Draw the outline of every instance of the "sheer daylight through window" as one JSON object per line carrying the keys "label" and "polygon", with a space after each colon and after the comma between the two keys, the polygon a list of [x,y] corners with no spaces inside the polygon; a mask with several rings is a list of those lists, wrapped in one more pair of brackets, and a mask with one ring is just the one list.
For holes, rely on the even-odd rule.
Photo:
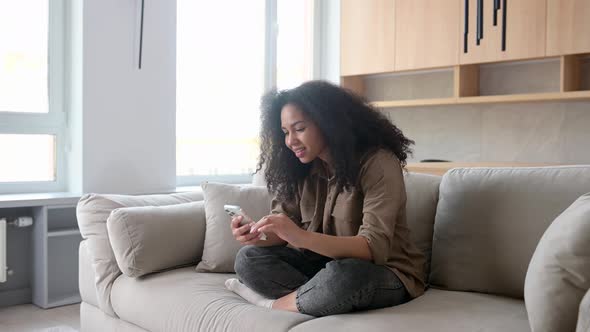
{"label": "sheer daylight through window", "polygon": [[14,193],[59,191],[65,189],[64,171],[64,145],[67,122],[63,105],[64,91],[63,83],[64,71],[63,58],[64,50],[63,37],[64,31],[63,16],[64,2],[51,0],[0,0],[0,155],[3,159],[0,163],[0,193]]}
{"label": "sheer daylight through window", "polygon": [[259,101],[264,88],[265,34],[265,0],[242,1],[238,0],[208,1],[178,0],[177,10],[177,176],[215,176],[252,174],[255,169],[258,151]]}
{"label": "sheer daylight through window", "polygon": [[259,150],[259,104],[266,87],[274,86],[279,89],[292,88],[312,78],[313,64],[313,0],[256,0],[248,1],[228,0],[212,2],[204,1],[178,0],[177,7],[177,172],[179,185],[194,185],[205,179],[215,179],[228,182],[248,182],[256,167]]}

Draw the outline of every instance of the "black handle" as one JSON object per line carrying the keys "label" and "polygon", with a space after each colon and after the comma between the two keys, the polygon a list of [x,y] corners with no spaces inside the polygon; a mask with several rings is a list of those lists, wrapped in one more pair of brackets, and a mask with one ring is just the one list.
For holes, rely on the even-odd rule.
{"label": "black handle", "polygon": [[469,14],[469,0],[464,0],[465,13],[464,14],[464,41],[463,39],[464,47],[464,53],[468,53],[468,40],[469,20],[468,22]]}
{"label": "black handle", "polygon": [[497,12],[500,7],[500,0],[494,0],[493,20],[493,25],[496,26],[497,26]]}
{"label": "black handle", "polygon": [[502,51],[506,51],[506,36],[507,16],[507,0],[503,0],[502,9],[502,19],[503,17],[502,26]]}
{"label": "black handle", "polygon": [[143,40],[143,36],[144,16],[144,1],[146,0],[141,0],[141,7],[140,24],[139,53],[138,69],[141,69],[142,63],[142,56]]}
{"label": "black handle", "polygon": [[484,37],[484,20],[483,9],[484,5],[483,4],[483,0],[477,0],[480,2],[478,6],[480,21],[480,27],[479,31],[480,31],[479,39],[483,39]]}
{"label": "black handle", "polygon": [[476,17],[476,45],[480,45],[481,21],[480,8],[481,10],[481,0],[477,0]]}

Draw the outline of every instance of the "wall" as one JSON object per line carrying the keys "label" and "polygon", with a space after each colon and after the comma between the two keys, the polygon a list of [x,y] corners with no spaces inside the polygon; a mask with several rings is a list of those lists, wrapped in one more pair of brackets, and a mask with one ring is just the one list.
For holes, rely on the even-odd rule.
{"label": "wall", "polygon": [[[419,161],[423,159],[438,159],[475,162],[524,162],[570,164],[590,164],[590,153],[587,146],[590,138],[590,101],[569,101],[565,102],[548,102],[438,106],[385,109],[388,116],[408,136],[415,141],[414,154],[409,161]],[[480,78],[481,95],[559,91],[559,61],[555,60],[486,65],[481,65]],[[421,75],[381,75],[367,80],[367,95],[370,100],[447,97],[452,95],[452,71],[430,71]],[[584,75],[590,77],[590,66],[585,65]],[[584,81],[584,88],[590,89],[588,83]]]}
{"label": "wall", "polygon": [[72,126],[71,174],[78,174],[79,179],[72,179],[71,191],[109,193],[152,193],[172,190],[176,185],[175,154],[175,120],[176,2],[168,0],[151,0],[145,2],[142,69],[138,70],[139,26],[140,0],[84,0],[83,5],[82,33],[78,40],[82,47],[82,68],[74,69],[72,76],[76,86],[76,79],[81,79],[81,100],[69,99],[72,103]]}

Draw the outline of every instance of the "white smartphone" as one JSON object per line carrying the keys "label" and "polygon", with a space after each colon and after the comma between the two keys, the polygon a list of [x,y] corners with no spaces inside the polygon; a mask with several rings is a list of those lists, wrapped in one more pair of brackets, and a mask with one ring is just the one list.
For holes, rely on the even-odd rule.
{"label": "white smartphone", "polygon": [[248,216],[244,213],[240,206],[234,205],[224,205],[224,209],[227,214],[231,217],[242,216],[242,222],[241,220],[240,226],[242,226],[250,223],[254,221]]}
{"label": "white smartphone", "polygon": [[[241,208],[240,206],[234,205],[224,205],[224,209],[227,214],[232,218],[236,216],[242,216],[242,221],[240,222],[240,226],[242,226],[254,222]],[[261,231],[259,239],[263,240],[267,240],[267,236],[263,233]]]}

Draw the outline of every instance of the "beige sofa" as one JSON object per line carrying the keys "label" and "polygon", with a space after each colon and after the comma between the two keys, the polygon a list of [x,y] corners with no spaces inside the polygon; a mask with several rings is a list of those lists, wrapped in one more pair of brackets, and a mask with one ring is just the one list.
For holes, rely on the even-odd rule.
{"label": "beige sofa", "polygon": [[[82,331],[377,331],[531,331],[524,299],[525,275],[537,244],[552,221],[580,196],[590,191],[590,165],[535,168],[475,168],[453,169],[442,177],[413,173],[406,174],[408,224],[412,230],[413,240],[428,257],[428,275],[431,286],[424,295],[406,304],[390,308],[317,318],[301,314],[265,309],[251,305],[224,288],[224,281],[235,275],[228,273],[198,273],[194,267],[199,261],[202,252],[205,218],[203,194],[199,192],[138,196],[108,195],[85,195],[78,205],[78,221],[84,239],[79,248]],[[191,235],[197,247],[191,249],[194,254],[189,264],[136,278],[122,274],[109,239],[106,221],[112,210],[127,206],[164,206],[195,201],[198,214],[194,218],[200,233]],[[159,242],[151,233],[142,244],[155,260],[161,260],[192,245],[179,237],[177,244]],[[579,332],[587,332],[590,313],[582,307],[578,325]],[[175,221],[166,221],[172,230]],[[590,300],[586,293],[586,309]]]}

